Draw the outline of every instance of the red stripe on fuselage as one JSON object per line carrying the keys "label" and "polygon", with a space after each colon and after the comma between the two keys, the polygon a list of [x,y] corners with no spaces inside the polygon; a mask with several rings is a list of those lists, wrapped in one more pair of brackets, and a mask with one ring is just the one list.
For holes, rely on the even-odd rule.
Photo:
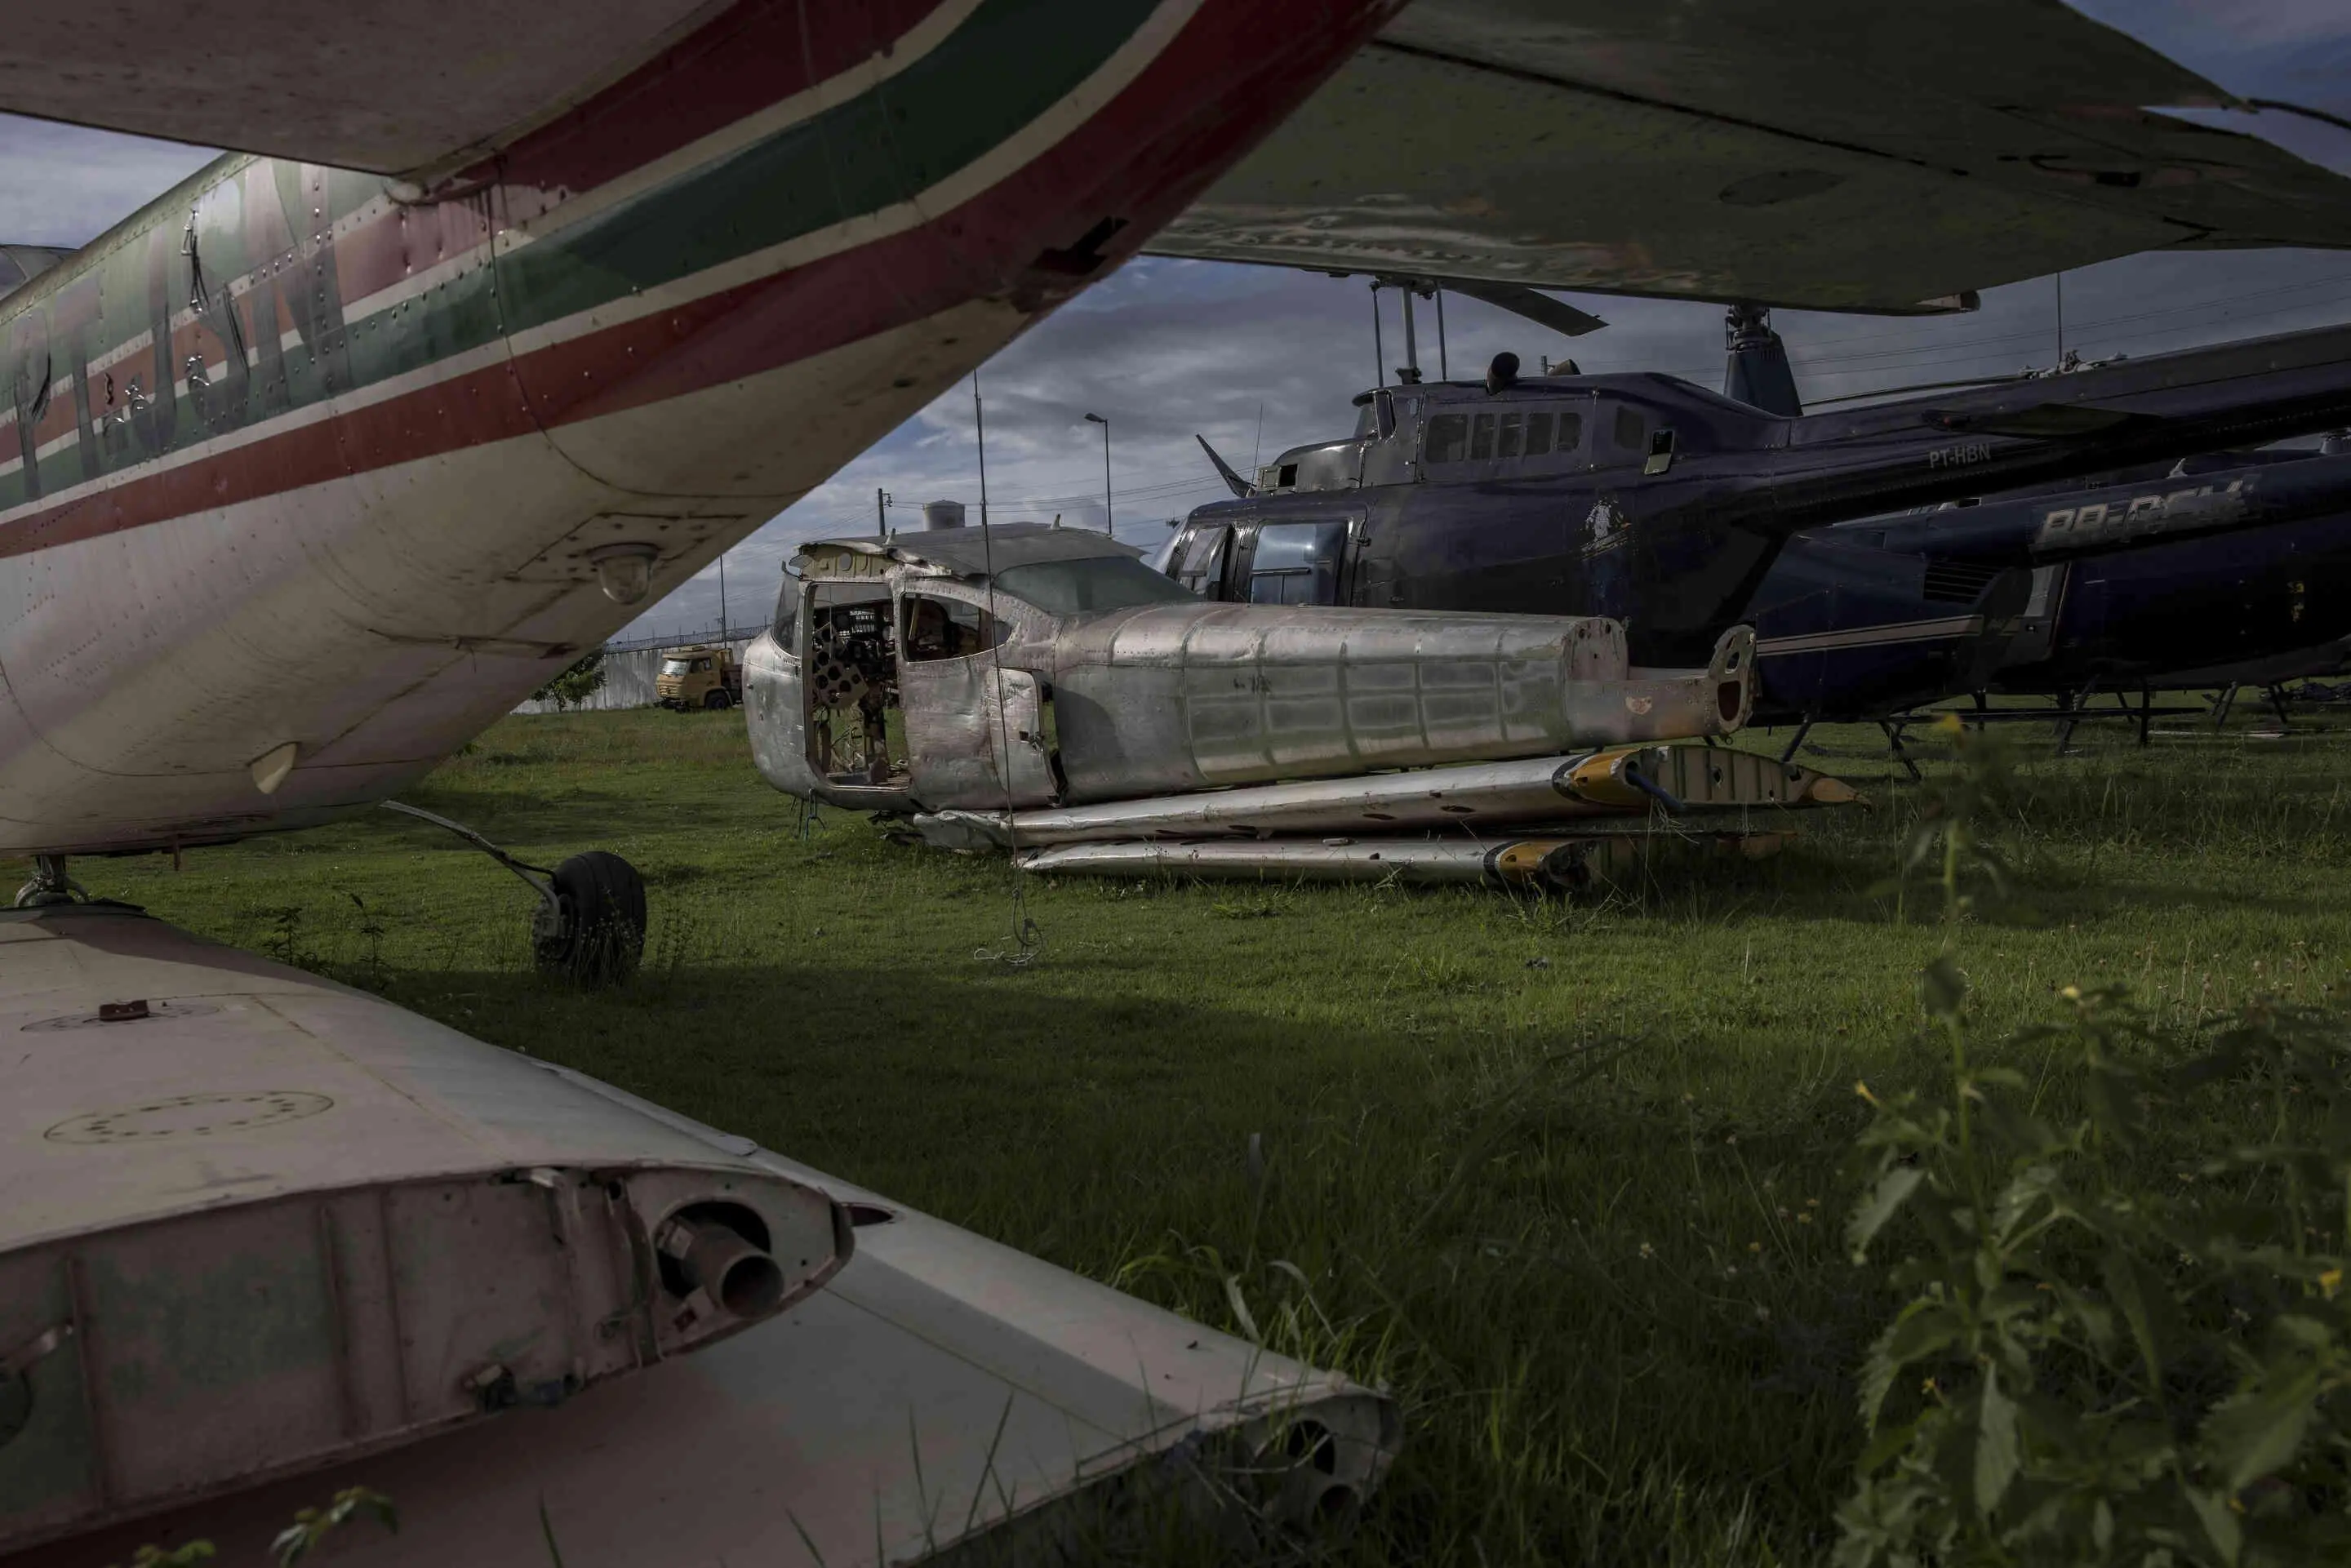
{"label": "red stripe on fuselage", "polygon": [[[980,298],[1002,297],[1040,314],[1089,279],[1035,267],[1044,251],[1069,247],[1107,216],[1126,223],[1102,247],[1104,273],[1179,212],[1345,57],[1344,47],[1310,66],[1294,51],[1264,49],[1260,25],[1269,17],[1329,27],[1320,35],[1349,47],[1385,18],[1389,5],[1360,0],[1212,0],[1115,100],[1014,174],[924,226],[769,277],[567,340],[371,405],[350,410],[0,526],[1,558],[266,497],[345,476],[645,407],[795,363]],[[1349,26],[1326,21],[1335,9]]]}
{"label": "red stripe on fuselage", "polygon": [[[532,190],[573,194],[593,188],[841,74],[888,50],[942,3],[938,0],[745,0],[611,86],[457,177],[461,184],[496,179],[519,202]],[[508,218],[517,222],[531,214],[515,210]]]}

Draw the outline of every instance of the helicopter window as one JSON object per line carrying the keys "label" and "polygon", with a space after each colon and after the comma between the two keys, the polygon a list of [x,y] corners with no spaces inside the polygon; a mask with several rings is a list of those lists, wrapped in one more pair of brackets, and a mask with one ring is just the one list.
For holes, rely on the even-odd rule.
{"label": "helicopter window", "polygon": [[1570,412],[1561,412],[1557,417],[1556,437],[1552,450],[1561,455],[1572,454],[1580,447],[1582,440],[1581,414]]}
{"label": "helicopter window", "polygon": [[800,582],[787,575],[782,583],[771,624],[773,639],[787,653],[795,650],[796,622],[799,608]]}
{"label": "helicopter window", "polygon": [[977,605],[959,601],[908,593],[904,600],[904,632],[900,645],[908,662],[924,662],[965,657],[989,650],[1003,641],[1006,628]]}
{"label": "helicopter window", "polygon": [[1193,596],[1182,586],[1130,556],[1068,559],[1009,568],[997,575],[998,589],[1052,615],[1071,615],[1156,603],[1188,601]]}
{"label": "helicopter window", "polygon": [[1459,461],[1464,457],[1468,440],[1468,420],[1462,414],[1446,414],[1433,417],[1428,421],[1426,428],[1426,459],[1434,463],[1448,463]]}
{"label": "helicopter window", "polygon": [[1517,457],[1522,453],[1526,433],[1526,416],[1518,411],[1499,415],[1496,456],[1506,458]]}
{"label": "helicopter window", "polygon": [[1469,456],[1472,461],[1489,459],[1494,455],[1496,416],[1491,413],[1481,413],[1475,416],[1471,433]]}
{"label": "helicopter window", "polygon": [[1531,457],[1544,455],[1550,451],[1554,415],[1549,412],[1534,412],[1526,415],[1524,455]]}
{"label": "helicopter window", "polygon": [[1268,524],[1259,529],[1250,566],[1249,601],[1257,603],[1301,605],[1336,603],[1339,564],[1347,529],[1344,520],[1323,523]]}
{"label": "helicopter window", "polygon": [[1646,455],[1646,422],[1636,411],[1629,407],[1619,407],[1614,413],[1613,432],[1614,444],[1621,452]]}
{"label": "helicopter window", "polygon": [[1191,591],[1205,597],[1215,597],[1221,583],[1229,529],[1219,527],[1196,529],[1179,543],[1169,575]]}

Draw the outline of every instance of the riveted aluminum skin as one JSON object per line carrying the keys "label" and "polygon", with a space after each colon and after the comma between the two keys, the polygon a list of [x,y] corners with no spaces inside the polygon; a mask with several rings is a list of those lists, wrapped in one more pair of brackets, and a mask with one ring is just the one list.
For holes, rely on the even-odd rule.
{"label": "riveted aluminum skin", "polygon": [[1398,768],[1556,755],[1579,747],[1729,733],[1742,723],[1750,700],[1751,634],[1742,628],[1726,634],[1706,670],[1667,671],[1627,667],[1621,623],[1603,618],[1450,614],[1311,607],[1206,604],[1145,607],[1072,622],[1054,641],[1052,672],[1067,800],[1074,803]]}

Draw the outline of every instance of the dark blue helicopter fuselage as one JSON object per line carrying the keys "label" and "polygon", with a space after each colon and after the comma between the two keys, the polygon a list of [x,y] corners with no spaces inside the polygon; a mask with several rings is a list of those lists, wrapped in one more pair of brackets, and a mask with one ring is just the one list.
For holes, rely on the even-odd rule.
{"label": "dark blue helicopter fuselage", "polygon": [[[1798,536],[1782,553],[1750,608],[1759,635],[1760,719],[1868,717],[1954,694],[1979,691],[2048,693],[2156,683],[2174,674],[2273,659],[2351,636],[2351,456],[2262,453],[2098,488],[1990,499],[1978,506],[1850,523]],[[2086,510],[2100,526],[2080,526]]]}
{"label": "dark blue helicopter fuselage", "polygon": [[[1458,383],[1399,386],[1367,394],[1355,436],[1286,453],[1259,475],[1260,493],[1196,509],[1172,549],[1168,570],[1205,592],[1233,599],[1611,616],[1624,621],[1636,664],[1702,665],[1721,632],[1748,617],[1791,537],[1844,520],[2029,485],[2063,481],[2351,423],[2351,328],[2120,362],[2042,382],[1795,417],[1776,416],[1671,377],[1651,374],[1531,379],[1497,391]],[[2105,545],[2132,516],[2128,507],[2041,541],[2037,560]],[[2187,500],[2163,513],[2178,536],[2243,521],[2226,503]],[[1991,544],[1953,544],[1950,554],[1998,553]]]}

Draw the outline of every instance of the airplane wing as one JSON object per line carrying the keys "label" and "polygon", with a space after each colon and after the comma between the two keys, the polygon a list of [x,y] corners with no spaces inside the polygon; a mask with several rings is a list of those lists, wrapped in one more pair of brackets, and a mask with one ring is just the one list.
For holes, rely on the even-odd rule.
{"label": "airplane wing", "polygon": [[[125,0],[92,10],[19,7],[0,34],[0,110],[170,140],[266,153],[395,175],[449,166],[571,106],[647,62],[724,5],[695,0],[411,0],[400,5],[320,5],[292,0],[232,0],[193,6],[180,0]],[[852,60],[871,53],[871,38],[824,38],[816,47],[846,45]],[[846,7],[829,7],[820,32],[841,31]]]}
{"label": "airplane wing", "polygon": [[[1608,0],[1416,0],[1291,119],[1151,245],[1156,254],[1346,271],[1475,277],[1545,287],[1893,312],[1959,308],[1962,292],[2152,248],[2351,245],[2351,183],[2264,141],[2159,112],[2252,109],[2149,47],[2052,0],[1980,0],[1967,6],[1890,5],[1880,0],[1669,0],[1632,7]],[[2259,119],[2300,118],[2273,105]]]}
{"label": "airplane wing", "polygon": [[[1388,1396],[1120,1293],[565,1069],[489,1047],[371,996],[193,936],[120,904],[0,911],[0,1031],[15,1070],[0,1097],[0,1553],[16,1568],[126,1561],[140,1542],[213,1538],[225,1562],[258,1561],[294,1511],[355,1483],[390,1494],[401,1511],[397,1537],[353,1528],[334,1544],[339,1563],[495,1565],[561,1560],[638,1563],[901,1563],[960,1546],[982,1555],[1039,1538],[1082,1542],[1154,1498],[1246,1531],[1288,1532],[1349,1515],[1383,1476],[1401,1437]],[[728,1318],[731,1283],[677,1296],[696,1261],[665,1239],[675,1223],[735,1225],[752,1210],[792,1293]],[[660,1285],[642,1284],[650,1257],[609,1243],[611,1229],[661,1252]]]}

